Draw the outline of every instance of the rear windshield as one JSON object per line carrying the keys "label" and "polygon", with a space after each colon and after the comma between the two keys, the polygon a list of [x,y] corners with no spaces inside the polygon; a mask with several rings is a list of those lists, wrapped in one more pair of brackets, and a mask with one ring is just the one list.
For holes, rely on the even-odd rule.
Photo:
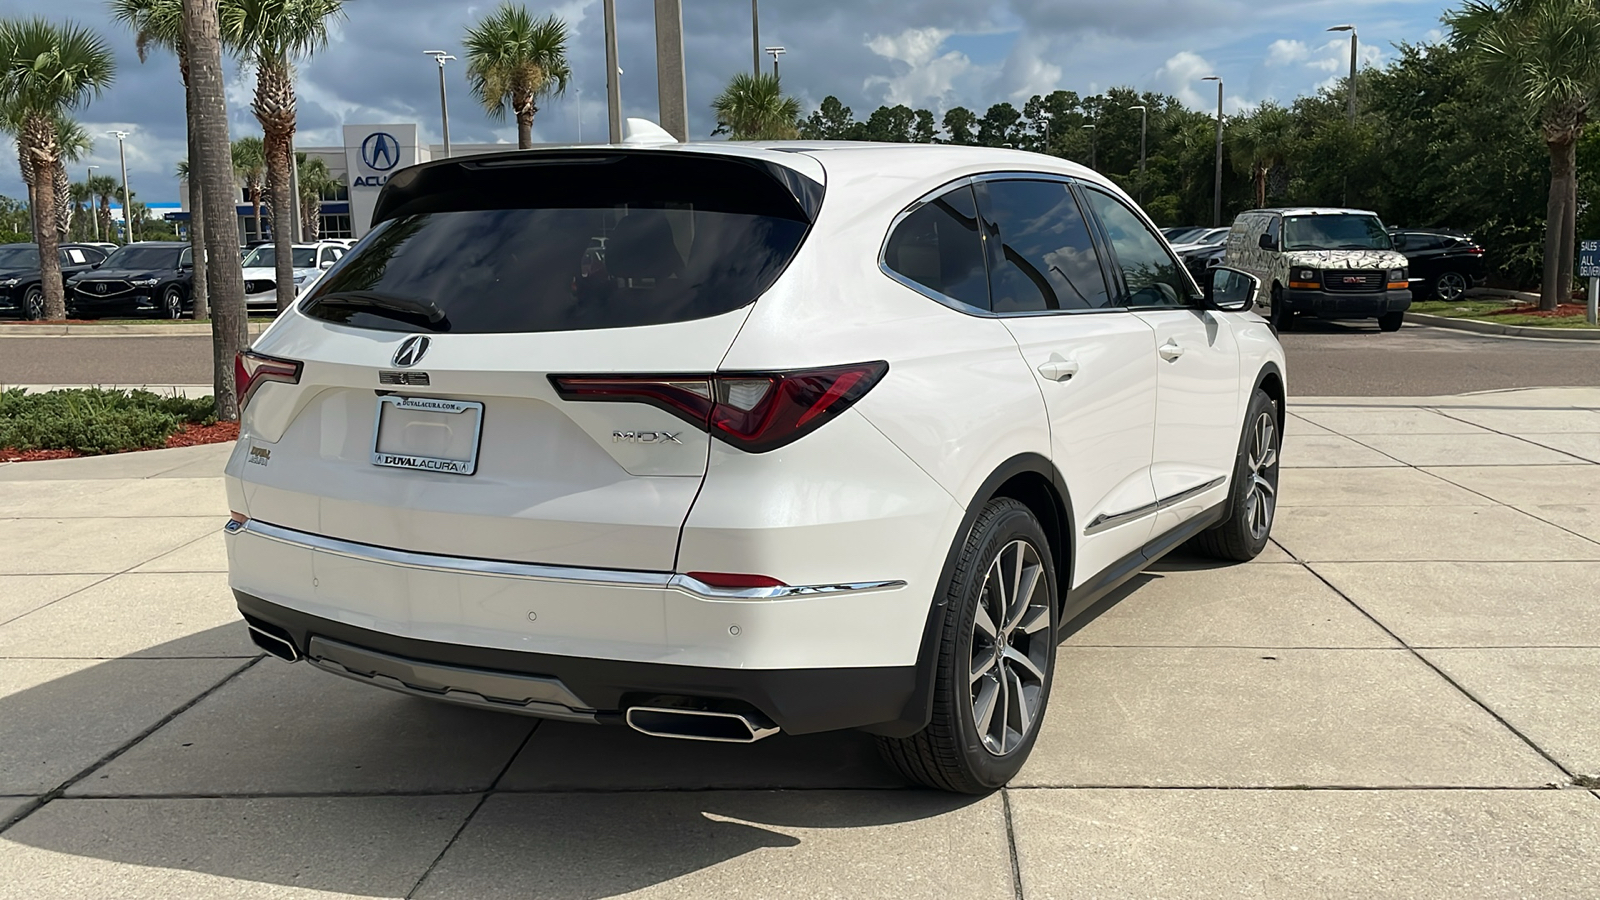
{"label": "rear windshield", "polygon": [[1376,216],[1343,214],[1284,216],[1283,250],[1392,250],[1392,241],[1380,220]]}
{"label": "rear windshield", "polygon": [[705,318],[744,307],[768,289],[799,248],[811,218],[789,187],[765,170],[734,160],[659,153],[647,156],[623,154],[568,160],[529,156],[496,164],[465,161],[394,183],[379,203],[379,216],[392,215],[326,275],[301,307],[310,316],[355,327],[461,333],[545,332],[643,326]]}

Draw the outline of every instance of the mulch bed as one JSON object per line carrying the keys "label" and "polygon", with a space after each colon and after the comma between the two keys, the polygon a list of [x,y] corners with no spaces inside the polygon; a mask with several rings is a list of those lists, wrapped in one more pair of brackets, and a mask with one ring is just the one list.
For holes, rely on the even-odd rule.
{"label": "mulch bed", "polygon": [[1545,318],[1560,318],[1574,316],[1583,316],[1586,312],[1586,305],[1574,303],[1562,303],[1554,310],[1541,310],[1534,306],[1516,306],[1482,313],[1486,316],[1503,315],[1526,315]]}
{"label": "mulch bed", "polygon": [[[237,422],[221,422],[208,426],[186,423],[182,428],[167,439],[165,448],[176,448],[235,441],[238,437],[239,427]],[[0,462],[21,462],[76,458],[86,455],[70,449],[47,449],[20,451],[9,448],[0,448]]]}

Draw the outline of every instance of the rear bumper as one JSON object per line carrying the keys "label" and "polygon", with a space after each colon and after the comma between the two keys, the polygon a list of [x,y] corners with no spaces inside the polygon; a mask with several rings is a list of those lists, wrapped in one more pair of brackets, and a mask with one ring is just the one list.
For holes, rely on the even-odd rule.
{"label": "rear bumper", "polygon": [[1393,290],[1369,293],[1344,293],[1315,290],[1301,290],[1285,289],[1281,295],[1288,309],[1295,312],[1328,319],[1377,317],[1388,313],[1403,312],[1409,308],[1413,294],[1408,290]]}
{"label": "rear bumper", "polygon": [[620,724],[623,709],[668,697],[719,700],[748,705],[766,715],[785,732],[798,734],[880,725],[900,719],[915,688],[916,666],[776,669],[735,669],[575,657],[412,639],[313,615],[234,590],[239,609],[249,619],[284,631],[299,653],[325,669],[393,689],[471,705],[565,720]]}

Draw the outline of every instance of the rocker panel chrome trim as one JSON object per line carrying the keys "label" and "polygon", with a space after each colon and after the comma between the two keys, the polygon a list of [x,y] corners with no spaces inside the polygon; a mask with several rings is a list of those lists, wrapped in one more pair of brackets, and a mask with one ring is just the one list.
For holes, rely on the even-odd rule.
{"label": "rocker panel chrome trim", "polygon": [[1184,490],[1152,503],[1118,514],[1101,514],[1091,521],[1083,531],[1086,536],[1110,529],[1144,517],[1178,504],[1223,484],[1228,480],[1225,476],[1220,476],[1205,483]]}

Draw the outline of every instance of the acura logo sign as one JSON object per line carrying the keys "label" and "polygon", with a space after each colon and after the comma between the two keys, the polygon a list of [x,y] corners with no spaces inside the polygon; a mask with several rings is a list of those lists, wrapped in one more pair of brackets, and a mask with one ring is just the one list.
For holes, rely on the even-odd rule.
{"label": "acura logo sign", "polygon": [[402,368],[414,366],[423,358],[431,343],[430,338],[422,335],[414,335],[403,342],[395,353],[392,361],[394,366]]}
{"label": "acura logo sign", "polygon": [[399,141],[393,136],[384,132],[374,132],[363,141],[360,151],[361,159],[364,164],[375,171],[384,172],[394,168],[399,162],[400,152]]}

